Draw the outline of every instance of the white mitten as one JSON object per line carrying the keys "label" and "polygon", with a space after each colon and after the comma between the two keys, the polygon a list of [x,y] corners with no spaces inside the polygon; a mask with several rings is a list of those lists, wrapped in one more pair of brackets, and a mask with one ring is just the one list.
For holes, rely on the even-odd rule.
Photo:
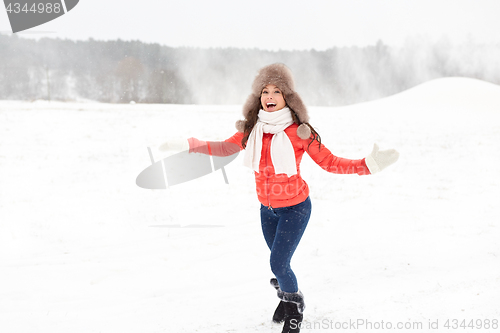
{"label": "white mitten", "polygon": [[159,146],[158,149],[163,152],[168,151],[184,151],[189,149],[189,144],[187,139],[170,139]]}
{"label": "white mitten", "polygon": [[379,148],[377,144],[374,144],[373,150],[370,155],[365,158],[365,162],[371,174],[373,174],[382,170],[388,166],[396,162],[399,157],[399,153],[394,149],[385,150],[379,151]]}

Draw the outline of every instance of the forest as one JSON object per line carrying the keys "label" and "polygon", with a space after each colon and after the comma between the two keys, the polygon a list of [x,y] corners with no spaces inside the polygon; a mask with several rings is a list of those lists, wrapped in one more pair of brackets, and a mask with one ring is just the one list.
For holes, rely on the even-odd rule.
{"label": "forest", "polygon": [[276,62],[282,62],[292,69],[296,80],[296,89],[308,105],[321,106],[341,106],[368,101],[395,94],[432,79],[443,77],[471,77],[500,85],[500,45],[480,44],[472,41],[456,44],[445,38],[432,42],[424,39],[410,38],[401,47],[387,46],[382,40],[370,46],[332,47],[324,51],[310,50],[288,50],[272,51],[257,49],[171,47],[163,45],[124,40],[100,41],[92,39],[80,41],[47,38],[33,39],[0,34],[0,99],[32,101],[41,99],[63,101],[95,101],[109,103],[229,104],[243,104],[250,91],[250,86],[259,67]]}

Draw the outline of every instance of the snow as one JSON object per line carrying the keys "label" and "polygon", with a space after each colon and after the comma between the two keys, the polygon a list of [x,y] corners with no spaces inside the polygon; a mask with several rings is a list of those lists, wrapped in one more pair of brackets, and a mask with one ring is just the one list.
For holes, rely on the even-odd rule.
{"label": "snow", "polygon": [[[270,284],[269,254],[260,229],[259,208],[252,171],[242,166],[243,154],[225,168],[230,184],[226,185],[221,171],[165,190],[146,190],[135,186],[136,176],[151,163],[147,149],[171,138],[195,137],[206,140],[223,140],[234,134],[234,122],[241,117],[240,106],[188,105],[113,105],[93,103],[76,103],[0,101],[0,332],[281,332],[281,326],[270,321],[278,299]],[[321,170],[310,158],[304,157],[300,171],[310,187],[313,210],[309,225],[291,263],[306,299],[305,332],[333,331],[333,326],[318,328],[327,321],[341,324],[363,320],[375,323],[422,323],[422,329],[403,329],[395,331],[431,331],[429,323],[438,320],[441,331],[446,320],[500,320],[499,210],[500,188],[500,87],[474,79],[448,78],[430,81],[405,92],[376,101],[344,107],[309,107],[311,122],[320,133],[324,144],[337,156],[360,159],[370,153],[375,141],[381,149],[396,148],[401,154],[399,162],[374,176],[334,175]],[[164,157],[154,149],[155,160]]]}

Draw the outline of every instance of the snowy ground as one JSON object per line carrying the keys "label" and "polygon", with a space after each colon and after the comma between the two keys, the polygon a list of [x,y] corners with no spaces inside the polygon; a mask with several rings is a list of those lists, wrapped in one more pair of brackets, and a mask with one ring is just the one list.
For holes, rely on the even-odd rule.
{"label": "snowy ground", "polygon": [[[234,123],[240,116],[240,106],[122,105],[0,101],[0,332],[211,332],[280,332],[282,327],[269,321],[279,300],[269,282],[268,251],[260,230],[259,209],[252,172],[242,166],[242,154],[226,168],[230,185],[225,185],[221,171],[165,190],[144,190],[135,185],[136,176],[151,163],[146,147],[170,138],[193,136],[204,140],[222,140],[234,134]],[[340,108],[310,107],[311,123],[317,128],[326,146],[337,156],[359,159],[369,154],[375,141],[382,149],[395,148],[401,153],[400,161],[375,176],[329,175],[304,156],[301,173],[310,186],[314,212],[292,263],[306,300],[305,327],[301,332],[362,331],[370,326],[347,327],[348,323],[368,321],[373,325],[368,331],[382,331],[381,325],[422,325],[420,329],[391,329],[404,332],[453,331],[444,327],[446,319],[494,325],[500,318],[500,87],[472,79],[452,78],[435,80],[386,99]],[[189,228],[191,224],[223,226],[215,228]],[[465,332],[490,330],[476,328],[456,328]],[[430,330],[428,326],[438,320],[439,330]]]}

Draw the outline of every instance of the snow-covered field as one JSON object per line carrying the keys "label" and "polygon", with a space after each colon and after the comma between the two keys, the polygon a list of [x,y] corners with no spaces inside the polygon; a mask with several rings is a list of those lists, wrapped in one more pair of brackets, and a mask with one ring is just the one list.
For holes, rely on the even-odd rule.
{"label": "snow-covered field", "polygon": [[[230,185],[225,184],[221,171],[165,190],[147,190],[136,187],[135,178],[150,162],[147,147],[159,144],[167,139],[192,136],[207,140],[223,140],[235,133],[234,122],[240,118],[240,106],[122,105],[0,101],[0,332],[135,332],[281,332],[281,327],[270,320],[278,299],[268,280],[272,277],[268,262],[269,253],[260,230],[259,208],[252,171],[242,166],[243,152],[226,169]],[[374,176],[336,175],[323,171],[306,156],[300,172],[311,188],[313,211],[309,225],[291,263],[307,301],[303,332],[364,331],[389,331],[421,332],[452,331],[453,320],[484,327],[458,327],[459,332],[492,331],[500,316],[500,86],[462,77],[433,80],[397,95],[377,101],[339,108],[310,107],[311,122],[321,134],[323,143],[337,156],[360,159],[370,153],[375,141],[382,149],[395,148],[401,153],[399,162]],[[155,159],[163,157],[154,149]],[[450,330],[443,326],[449,318]]]}

